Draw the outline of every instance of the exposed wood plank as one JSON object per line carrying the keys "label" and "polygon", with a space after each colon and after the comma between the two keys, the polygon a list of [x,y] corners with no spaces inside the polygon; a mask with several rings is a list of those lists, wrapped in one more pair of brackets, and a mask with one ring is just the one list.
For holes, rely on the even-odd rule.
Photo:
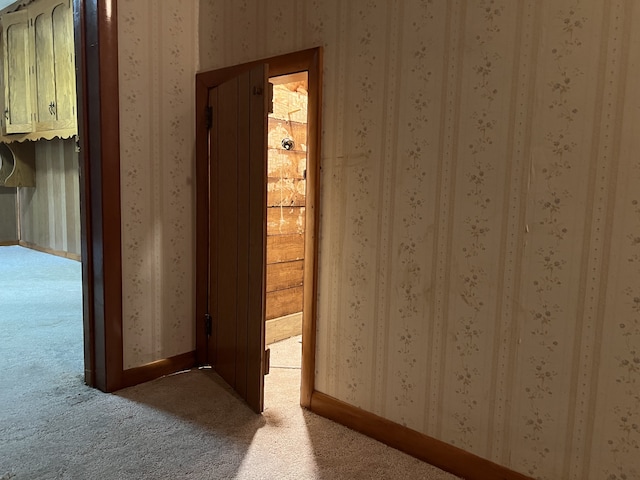
{"label": "exposed wood plank", "polygon": [[297,234],[304,233],[305,225],[305,207],[269,207],[267,210],[267,235],[276,235]]}
{"label": "exposed wood plank", "polygon": [[287,84],[275,84],[273,89],[274,93],[274,105],[273,112],[269,117],[292,122],[306,123],[307,119],[307,115],[308,95],[305,86],[306,80],[294,81]]}
{"label": "exposed wood plank", "polygon": [[296,313],[272,319],[266,322],[266,326],[265,341],[267,345],[298,335],[302,334],[302,312],[298,312]]}
{"label": "exposed wood plank", "polygon": [[266,318],[267,320],[302,311],[303,301],[303,286],[266,293]]}
{"label": "exposed wood plank", "polygon": [[307,149],[308,138],[307,125],[305,124],[293,122],[287,122],[280,120],[269,118],[268,137],[268,148],[279,149],[283,149],[282,144],[282,140],[285,138],[290,138],[294,140],[294,148],[290,151],[306,151]]}
{"label": "exposed wood plank", "polygon": [[268,177],[303,179],[306,167],[307,152],[290,150],[290,151],[279,148],[269,148],[268,153]]}
{"label": "exposed wood plank", "polygon": [[267,237],[267,265],[274,263],[289,261],[300,260],[304,258],[304,234],[292,234],[290,235],[273,235]]}
{"label": "exposed wood plank", "polygon": [[267,265],[267,273],[266,292],[271,292],[286,289],[293,287],[299,286],[303,284],[303,263],[302,259],[297,261],[286,262],[271,264]]}
{"label": "exposed wood plank", "polygon": [[299,180],[288,178],[269,178],[267,186],[267,207],[290,206],[306,206],[306,201],[305,191],[306,183],[304,180]]}

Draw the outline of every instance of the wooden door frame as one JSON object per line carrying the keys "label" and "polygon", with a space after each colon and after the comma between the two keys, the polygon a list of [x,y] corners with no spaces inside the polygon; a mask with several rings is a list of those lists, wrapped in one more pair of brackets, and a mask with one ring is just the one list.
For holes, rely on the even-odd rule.
{"label": "wooden door frame", "polygon": [[309,408],[315,385],[315,370],[317,287],[318,265],[317,261],[320,193],[320,154],[322,71],[322,48],[318,47],[201,73],[196,74],[196,351],[198,364],[205,364],[207,355],[207,338],[204,320],[207,313],[209,251],[208,247],[209,233],[209,197],[208,132],[206,121],[206,112],[209,100],[209,91],[252,65],[263,63],[269,64],[269,78],[304,71],[308,72],[308,87],[307,189],[306,193],[304,265],[303,334],[300,404]]}
{"label": "wooden door frame", "polygon": [[81,219],[81,250],[82,256],[85,383],[106,392],[117,390],[123,386],[122,303],[120,166],[117,17],[117,0],[73,0],[78,110]]}

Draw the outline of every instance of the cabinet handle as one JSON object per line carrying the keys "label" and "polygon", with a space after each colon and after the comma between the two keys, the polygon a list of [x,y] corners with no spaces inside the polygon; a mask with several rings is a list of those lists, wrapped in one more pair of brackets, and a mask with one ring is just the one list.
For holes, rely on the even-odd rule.
{"label": "cabinet handle", "polygon": [[56,106],[54,102],[52,101],[49,105],[49,111],[50,115],[55,116],[56,112]]}
{"label": "cabinet handle", "polygon": [[8,120],[9,120],[9,110],[7,107],[4,112],[5,119]]}

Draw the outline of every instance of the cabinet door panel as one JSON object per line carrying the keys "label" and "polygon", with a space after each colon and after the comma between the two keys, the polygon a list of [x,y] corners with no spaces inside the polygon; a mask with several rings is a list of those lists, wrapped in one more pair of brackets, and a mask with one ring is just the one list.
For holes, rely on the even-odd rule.
{"label": "cabinet door panel", "polygon": [[57,128],[70,128],[75,127],[75,107],[76,103],[75,86],[75,73],[73,53],[74,49],[73,40],[72,15],[67,5],[61,3],[53,11],[53,47],[55,75],[56,101],[56,114]]}
{"label": "cabinet door panel", "polygon": [[3,35],[4,77],[4,133],[27,133],[32,131],[31,104],[29,73],[29,46],[28,17],[26,12],[22,11],[5,15],[2,19],[4,31]]}
{"label": "cabinet door panel", "polygon": [[54,66],[53,33],[52,16],[45,13],[41,13],[33,20],[34,36],[34,55],[35,77],[35,89],[36,99],[34,107],[36,118],[36,130],[48,130],[54,128],[56,117],[55,73]]}

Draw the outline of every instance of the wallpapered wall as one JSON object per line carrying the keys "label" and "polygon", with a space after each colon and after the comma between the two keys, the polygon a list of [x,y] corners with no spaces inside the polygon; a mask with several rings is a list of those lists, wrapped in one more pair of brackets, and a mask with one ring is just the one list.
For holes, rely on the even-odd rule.
{"label": "wallpapered wall", "polygon": [[640,96],[634,88],[640,75],[640,4],[632,0],[354,0],[209,0],[172,2],[119,1],[126,363],[130,366],[192,349],[192,214],[192,70],[197,65],[194,18],[200,18],[200,65],[203,70],[319,45],[325,45],[322,203],[317,366],[318,390],[536,478],[599,479],[636,478],[640,473],[640,238],[640,134]]}
{"label": "wallpapered wall", "polygon": [[120,0],[118,5],[121,171],[123,274],[123,319],[124,367],[128,368],[193,350],[195,331],[194,324],[194,199],[194,79],[197,63],[197,2],[193,0],[162,2],[150,0]]}

